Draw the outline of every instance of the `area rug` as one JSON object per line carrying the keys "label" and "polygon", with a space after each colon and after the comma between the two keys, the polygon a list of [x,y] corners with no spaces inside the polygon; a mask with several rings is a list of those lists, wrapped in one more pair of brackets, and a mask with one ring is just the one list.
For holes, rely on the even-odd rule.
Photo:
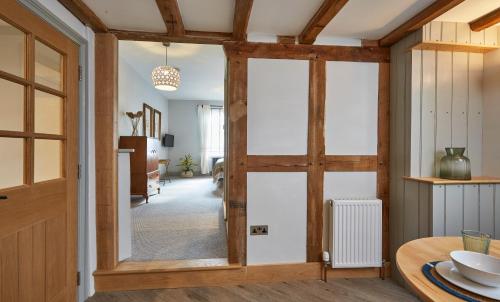
{"label": "area rug", "polygon": [[150,197],[149,203],[145,203],[143,199],[134,199],[132,203],[132,256],[130,260],[140,261],[147,260],[172,260],[222,258],[227,258],[226,228],[224,218],[222,200],[217,191],[217,184],[213,184],[211,177],[199,177],[190,179],[172,179],[172,182],[161,186],[161,194]]}

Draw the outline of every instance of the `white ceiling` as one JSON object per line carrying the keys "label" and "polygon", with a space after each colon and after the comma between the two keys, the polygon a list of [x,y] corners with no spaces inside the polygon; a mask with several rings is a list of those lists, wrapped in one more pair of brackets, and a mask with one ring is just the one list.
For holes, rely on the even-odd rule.
{"label": "white ceiling", "polygon": [[248,27],[248,34],[256,33],[263,34],[286,35],[299,35],[309,21],[322,4],[323,0],[254,0]]}
{"label": "white ceiling", "polygon": [[468,0],[463,2],[451,10],[442,15],[436,19],[437,21],[452,22],[465,22],[467,23],[476,19],[500,7],[500,0]]}
{"label": "white ceiling", "polygon": [[354,0],[350,0],[328,25],[324,28],[319,37],[337,36],[353,38],[372,39],[377,39],[381,38],[402,24],[427,6],[434,2],[434,0],[386,0],[380,1]]}
{"label": "white ceiling", "polygon": [[[180,68],[181,80],[180,88],[172,92],[162,91],[167,99],[178,100],[202,100],[223,101],[224,97],[224,87],[225,57],[222,46],[216,45],[184,44],[172,43],[168,50],[168,65]],[[156,66],[165,64],[165,48],[161,43],[151,42],[127,41],[119,41],[119,57],[124,60],[148,82],[151,83],[151,72]]]}
{"label": "white ceiling", "polygon": [[[358,45],[361,38],[366,39],[378,39],[389,33],[436,0],[350,0],[334,19],[325,28],[317,39],[317,43],[332,44]],[[223,100],[225,57],[221,46],[189,44],[172,44],[169,50],[169,64],[181,69],[181,86],[176,92],[163,92],[168,99],[189,100]],[[253,7],[248,28],[248,36],[272,42],[275,41],[274,35],[298,35],[323,2],[323,0],[254,0]],[[154,0],[83,0],[110,28],[118,29],[166,32],[165,26]],[[185,28],[192,30],[231,32],[234,12],[234,0],[178,0],[179,5]],[[120,46],[120,56],[125,60],[147,81],[151,82],[151,70],[164,62],[164,48],[161,43],[145,42],[129,42],[121,41]],[[500,0],[467,0],[437,19],[441,21],[460,22],[469,22],[499,7]]]}
{"label": "white ceiling", "polygon": [[234,10],[235,0],[178,0],[179,9],[186,29],[191,30],[225,32],[232,32]]}
{"label": "white ceiling", "polygon": [[157,6],[155,0],[83,0],[84,3],[106,24],[108,28],[127,30],[147,31],[160,32],[166,32],[166,28]]}
{"label": "white ceiling", "polygon": [[[332,38],[378,39],[384,36],[429,5],[436,0],[350,0],[333,20],[325,28],[318,37],[318,41],[328,41]],[[248,36],[299,35],[307,23],[321,5],[324,0],[254,0],[248,27]],[[118,29],[161,32],[167,32],[155,0],[83,0],[103,21],[109,28]],[[179,7],[185,28],[189,30],[231,32],[233,20],[235,0],[178,0]],[[500,6],[500,0],[467,0],[437,19],[441,21],[469,22],[495,9]]]}

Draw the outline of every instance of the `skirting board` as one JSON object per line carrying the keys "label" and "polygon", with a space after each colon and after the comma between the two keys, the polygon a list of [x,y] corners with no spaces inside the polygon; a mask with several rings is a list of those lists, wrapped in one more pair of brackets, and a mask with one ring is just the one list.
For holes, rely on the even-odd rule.
{"label": "skirting board", "polygon": [[[231,265],[226,267],[217,267],[212,269],[206,268],[202,270],[194,270],[192,269],[184,271],[179,270],[169,271],[147,271],[141,272],[136,270],[128,272],[126,271],[101,271],[94,273],[95,281],[95,287],[97,292],[128,290],[156,289],[163,288],[203,287],[210,286],[236,285],[250,283],[275,282],[281,282],[297,280],[317,280],[321,279],[322,271],[322,263],[318,262],[311,263],[268,265],[242,266]],[[328,278],[366,278],[370,277],[374,278],[380,276],[380,269],[330,269],[328,273]],[[386,271],[390,270],[386,264]]]}

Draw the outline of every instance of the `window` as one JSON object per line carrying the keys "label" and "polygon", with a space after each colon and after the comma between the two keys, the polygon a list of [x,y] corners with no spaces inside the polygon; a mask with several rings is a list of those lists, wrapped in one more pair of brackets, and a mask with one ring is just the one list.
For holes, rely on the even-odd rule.
{"label": "window", "polygon": [[211,106],[211,114],[210,129],[209,152],[209,156],[214,157],[222,157],[224,154],[224,111],[223,107],[215,106]]}

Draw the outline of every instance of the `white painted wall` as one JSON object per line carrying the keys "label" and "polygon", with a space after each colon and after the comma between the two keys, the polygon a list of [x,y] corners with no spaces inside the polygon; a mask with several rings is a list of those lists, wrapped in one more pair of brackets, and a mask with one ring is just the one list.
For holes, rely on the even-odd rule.
{"label": "white painted wall", "polygon": [[[129,136],[132,132],[132,128],[130,120],[125,113],[129,112],[143,111],[143,103],[147,104],[161,112],[161,120],[162,134],[167,133],[168,117],[168,100],[159,90],[155,89],[151,82],[145,81],[127,61],[126,57],[119,55],[119,66],[118,70],[119,74],[118,92],[118,132],[119,136]],[[164,147],[160,147],[160,158],[168,158],[168,149]],[[143,124],[141,119],[138,129],[139,135],[143,135]]]}
{"label": "white painted wall", "polygon": [[258,173],[247,173],[247,231],[251,225],[269,225],[269,235],[251,236],[247,233],[247,261],[248,265],[280,263],[301,263],[306,262],[307,203],[307,173],[301,172],[260,172]]}
{"label": "white painted wall", "polygon": [[248,154],[255,155],[299,155],[307,153],[308,99],[309,91],[309,61],[299,60],[254,59],[248,59],[248,100],[247,121],[248,127],[247,134]]}
{"label": "white painted wall", "polygon": [[326,62],[326,93],[325,116],[325,154],[330,155],[377,155],[378,97],[378,63],[338,62]]}
{"label": "white painted wall", "polygon": [[174,147],[168,148],[168,155],[172,162],[171,163],[168,171],[175,175],[181,172],[181,167],[175,166],[179,164],[180,158],[187,154],[191,154],[194,161],[198,166],[195,167],[195,173],[199,173],[200,169],[199,165],[201,160],[201,152],[200,137],[197,113],[197,105],[205,104],[223,106],[223,101],[203,101],[181,100],[169,100],[168,107],[168,133],[174,135]]}
{"label": "white painted wall", "polygon": [[495,176],[500,177],[500,142],[498,132],[500,128],[500,50],[493,51],[484,55],[484,102],[483,106],[484,110],[483,123],[483,171],[484,175]]}

